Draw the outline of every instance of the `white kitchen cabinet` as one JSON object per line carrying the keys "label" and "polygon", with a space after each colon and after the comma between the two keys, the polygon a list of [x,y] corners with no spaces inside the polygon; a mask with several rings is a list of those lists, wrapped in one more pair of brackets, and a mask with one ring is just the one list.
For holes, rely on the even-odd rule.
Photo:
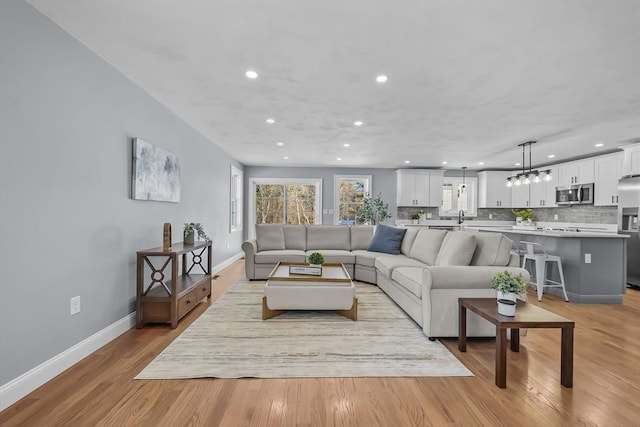
{"label": "white kitchen cabinet", "polygon": [[530,208],[530,189],[531,185],[520,184],[522,185],[514,185],[510,188],[511,190],[511,207],[516,208]]}
{"label": "white kitchen cabinet", "polygon": [[506,186],[506,179],[513,174],[508,171],[484,171],[478,173],[478,208],[497,208],[502,207],[507,208],[511,207],[511,188]]}
{"label": "white kitchen cabinet", "polygon": [[440,206],[442,199],[442,188],[444,171],[438,170],[402,169],[396,171],[397,175],[397,206],[418,206],[423,207],[436,206]]}
{"label": "white kitchen cabinet", "polygon": [[429,202],[428,206],[435,207],[440,207],[442,204],[443,190],[444,174],[444,170],[429,170],[429,183],[430,181],[429,190]]}
{"label": "white kitchen cabinet", "polygon": [[623,163],[624,154],[621,152],[609,155],[601,156],[595,159],[594,205],[599,206],[609,206],[618,204],[618,182],[622,175]]}
{"label": "white kitchen cabinet", "polygon": [[546,168],[542,168],[551,170],[551,180],[547,181],[543,179],[539,182],[530,184],[530,207],[534,208],[539,207],[556,207],[555,199],[557,182],[558,168],[552,167]]}
{"label": "white kitchen cabinet", "polygon": [[582,160],[559,164],[558,167],[558,186],[564,187],[579,184],[594,183],[595,179],[595,163],[594,159],[585,159],[587,160]]}
{"label": "white kitchen cabinet", "polygon": [[622,147],[624,151],[623,165],[622,172],[622,176],[640,175],[640,143],[636,143],[638,144],[634,144]]}

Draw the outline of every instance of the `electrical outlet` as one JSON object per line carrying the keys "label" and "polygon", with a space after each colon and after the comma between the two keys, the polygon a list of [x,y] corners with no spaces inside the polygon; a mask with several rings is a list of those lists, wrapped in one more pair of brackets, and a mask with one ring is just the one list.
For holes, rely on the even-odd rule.
{"label": "electrical outlet", "polygon": [[427,213],[426,216],[427,219],[431,219],[432,217],[432,213]]}
{"label": "electrical outlet", "polygon": [[74,315],[80,313],[81,309],[81,301],[80,296],[77,296],[70,299],[70,315]]}
{"label": "electrical outlet", "polygon": [[585,257],[585,262],[586,264],[590,264],[591,262],[591,254],[589,253],[585,253],[584,259]]}
{"label": "electrical outlet", "polygon": [[492,220],[493,218],[493,214],[490,213],[489,216],[489,220]]}
{"label": "electrical outlet", "polygon": [[558,220],[558,214],[554,214],[554,220]]}
{"label": "electrical outlet", "polygon": [[226,249],[229,249],[230,248],[230,244],[227,240],[226,245]]}

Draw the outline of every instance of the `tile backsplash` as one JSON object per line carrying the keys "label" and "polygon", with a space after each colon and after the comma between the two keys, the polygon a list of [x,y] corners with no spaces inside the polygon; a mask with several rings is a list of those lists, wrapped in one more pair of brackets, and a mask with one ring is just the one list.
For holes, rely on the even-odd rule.
{"label": "tile backsplash", "polygon": [[[613,224],[617,223],[617,207],[610,206],[576,205],[574,206],[552,208],[542,208],[534,209],[533,220],[543,222],[582,223],[607,224]],[[515,221],[515,216],[509,208],[489,208],[485,209],[478,209],[478,217],[466,217],[466,221],[480,220],[487,221],[490,213],[493,221]],[[426,214],[431,213],[431,220],[452,219],[457,219],[457,217],[440,217],[438,213],[438,208],[400,207],[397,210],[397,220],[410,220],[412,215],[422,211]],[[554,215],[558,215],[558,220],[554,219]]]}

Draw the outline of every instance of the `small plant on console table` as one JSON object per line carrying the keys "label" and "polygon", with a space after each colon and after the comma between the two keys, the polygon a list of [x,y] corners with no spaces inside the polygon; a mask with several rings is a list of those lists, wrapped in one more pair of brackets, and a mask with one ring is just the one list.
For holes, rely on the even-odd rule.
{"label": "small plant on console table", "polygon": [[189,223],[184,223],[183,235],[184,239],[184,244],[188,244],[193,245],[194,241],[195,233],[197,232],[199,241],[201,239],[208,241],[212,240],[207,236],[201,223],[187,222]]}
{"label": "small plant on console table", "polygon": [[323,255],[319,252],[313,252],[309,257],[309,264],[312,265],[320,265],[324,264],[325,260]]}

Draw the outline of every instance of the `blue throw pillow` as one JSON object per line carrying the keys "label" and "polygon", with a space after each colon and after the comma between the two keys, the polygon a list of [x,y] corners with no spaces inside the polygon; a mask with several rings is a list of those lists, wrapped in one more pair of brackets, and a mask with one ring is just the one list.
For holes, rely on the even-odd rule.
{"label": "blue throw pillow", "polygon": [[395,255],[400,254],[400,248],[406,229],[404,228],[396,228],[380,224],[376,226],[376,231],[368,248],[368,251],[386,253]]}

